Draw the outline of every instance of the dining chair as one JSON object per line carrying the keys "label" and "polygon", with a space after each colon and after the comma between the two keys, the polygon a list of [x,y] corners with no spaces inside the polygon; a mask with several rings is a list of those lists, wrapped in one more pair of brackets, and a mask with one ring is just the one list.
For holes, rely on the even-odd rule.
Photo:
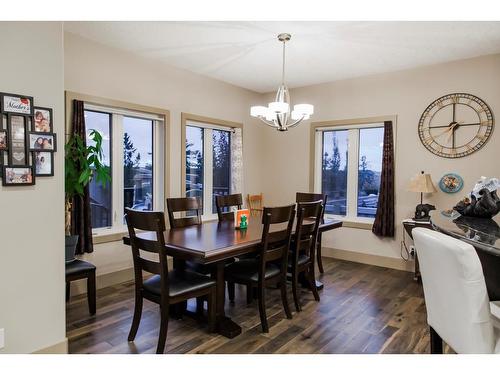
{"label": "dining chair", "polygon": [[[169,222],[171,228],[181,228],[193,225],[200,225],[202,222],[201,216],[202,212],[202,203],[200,197],[183,197],[181,198],[168,198],[166,199]],[[186,216],[175,218],[175,214],[180,212],[186,214],[194,211],[195,215]]]}
{"label": "dining chair", "polygon": [[248,194],[247,196],[248,206],[250,210],[250,215],[253,216],[259,216],[262,214],[263,210],[263,194],[261,193],[256,195],[252,195]]}
{"label": "dining chair", "polygon": [[[241,194],[232,194],[230,195],[216,195],[215,200],[218,218],[219,222],[226,221],[234,221],[234,212],[230,210],[232,207],[236,207],[239,211],[242,207],[243,202]],[[225,213],[224,210],[228,210]]]}
{"label": "dining chair", "polygon": [[[126,219],[132,250],[135,280],[135,306],[133,320],[127,341],[134,341],[141,319],[143,303],[143,298],[160,305],[160,312],[161,318],[159,335],[156,353],[159,354],[163,353],[167,336],[169,313],[170,305],[186,301],[191,298],[206,296],[208,300],[208,311],[209,331],[213,332],[215,328],[215,316],[216,282],[209,277],[189,270],[175,270],[169,271],[164,237],[165,225],[164,212],[138,211],[126,208]],[[156,240],[147,240],[136,235],[136,230],[156,232]],[[158,261],[143,257],[142,252],[158,254]],[[143,271],[154,275],[143,282]]]}
{"label": "dining chair", "polygon": [[68,302],[70,298],[70,282],[82,279],[87,279],[87,296],[89,311],[90,315],[95,315],[96,311],[96,266],[92,263],[75,258],[69,261],[65,262],[66,297],[66,302]]}
{"label": "dining chair", "polygon": [[[267,286],[279,284],[283,307],[287,318],[291,319],[292,317],[287,298],[286,284],[288,257],[290,246],[293,225],[295,217],[295,205],[290,205],[281,207],[264,207],[262,219],[263,227],[259,257],[252,259],[243,259],[226,266],[225,273],[225,277],[228,282],[246,285],[248,289],[253,288],[257,288],[260,318],[263,332],[269,332],[265,302],[265,287]],[[277,230],[271,231],[271,226],[276,230],[276,226],[281,226]],[[285,229],[283,229],[283,224],[287,224]]]}
{"label": "dining chair", "polygon": [[314,259],[316,244],[323,207],[321,199],[317,201],[297,204],[297,221],[295,235],[291,245],[291,249],[288,261],[288,270],[291,274],[292,284],[292,291],[297,312],[301,311],[301,307],[298,290],[299,274],[303,274],[316,301],[320,301],[320,299],[316,285],[314,270]]}
{"label": "dining chair", "polygon": [[[203,210],[202,202],[200,197],[182,197],[178,198],[167,198],[166,201],[170,227],[175,229],[188,227],[202,224],[202,219],[201,217]],[[194,261],[186,261],[174,258],[174,268],[186,268],[204,275],[210,274],[212,270],[211,267]],[[197,298],[197,313],[202,314],[204,304],[203,297]],[[181,315],[186,308],[186,304],[178,311]],[[175,213],[181,213],[181,217],[176,218]]]}
{"label": "dining chair", "polygon": [[427,313],[427,319],[430,330],[430,339],[431,353],[443,353],[443,340],[457,353],[500,353],[500,330],[494,328],[494,319],[490,306],[494,307],[495,302],[490,303],[487,292],[485,280],[479,258],[473,246],[439,232],[424,228],[415,228],[412,232],[416,248],[418,252]]}
{"label": "dining chair", "polygon": [[[319,200],[322,200],[323,208],[321,215],[321,223],[324,223],[324,218],[325,210],[327,199],[327,195],[318,193],[312,193],[296,192],[296,203],[307,202],[311,202]],[[316,245],[316,253],[318,268],[320,273],[324,273],[324,270],[322,260],[322,233],[318,232],[317,240]]]}

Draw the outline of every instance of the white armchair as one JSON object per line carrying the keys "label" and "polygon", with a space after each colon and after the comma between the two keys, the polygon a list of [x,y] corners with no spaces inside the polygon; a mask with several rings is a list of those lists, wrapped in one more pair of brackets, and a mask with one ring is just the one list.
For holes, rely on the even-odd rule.
{"label": "white armchair", "polygon": [[456,353],[500,353],[500,330],[495,328],[500,319],[500,302],[490,302],[488,298],[484,276],[479,258],[474,248],[469,244],[438,232],[422,228],[416,228],[412,232],[418,254],[427,311],[427,320],[430,327],[431,337],[431,353],[442,353],[442,343],[443,339]]}

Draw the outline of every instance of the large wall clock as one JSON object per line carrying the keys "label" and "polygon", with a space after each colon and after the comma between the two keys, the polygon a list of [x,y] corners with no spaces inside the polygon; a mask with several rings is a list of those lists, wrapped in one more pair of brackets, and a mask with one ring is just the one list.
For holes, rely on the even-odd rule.
{"label": "large wall clock", "polygon": [[484,146],[489,139],[493,131],[494,123],[493,113],[487,104],[482,100],[474,95],[463,93],[453,93],[438,98],[427,107],[420,118],[418,129],[419,137],[423,145],[431,152],[439,156],[447,158],[460,158],[471,154]]}

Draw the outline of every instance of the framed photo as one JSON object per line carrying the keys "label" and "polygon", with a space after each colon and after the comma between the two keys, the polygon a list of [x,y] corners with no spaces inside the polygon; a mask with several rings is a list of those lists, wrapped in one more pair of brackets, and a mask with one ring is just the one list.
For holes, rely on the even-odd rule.
{"label": "framed photo", "polygon": [[42,151],[44,152],[34,152],[33,159],[35,166],[35,176],[54,176],[54,155],[52,152],[48,152]]}
{"label": "framed photo", "polygon": [[1,113],[9,113],[28,116],[33,116],[33,97],[14,94],[2,93],[0,96],[1,98],[0,102],[1,106]]}
{"label": "framed photo", "polygon": [[4,186],[35,185],[35,177],[33,171],[33,167],[29,166],[4,166],[3,171],[2,182]]}
{"label": "framed photo", "polygon": [[52,114],[52,108],[34,107],[34,112],[33,131],[36,132],[49,133],[53,131]]}
{"label": "framed photo", "polygon": [[[6,130],[0,130],[0,151],[4,151],[8,149],[8,134]],[[2,156],[3,158],[3,153]]]}
{"label": "framed photo", "polygon": [[8,164],[12,166],[22,166],[29,165],[26,137],[27,122],[27,118],[23,116],[13,115],[8,115],[8,141],[9,157]]}
{"label": "framed photo", "polygon": [[47,133],[29,132],[29,147],[30,151],[48,151],[52,152],[56,151],[56,134],[52,133]]}

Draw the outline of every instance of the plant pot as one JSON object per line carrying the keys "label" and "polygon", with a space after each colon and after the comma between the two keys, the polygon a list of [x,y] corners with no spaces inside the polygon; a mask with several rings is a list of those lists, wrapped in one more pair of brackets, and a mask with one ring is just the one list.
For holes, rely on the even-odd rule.
{"label": "plant pot", "polygon": [[78,235],[66,235],[65,238],[65,261],[68,262],[73,261],[75,258],[75,252],[79,237]]}

